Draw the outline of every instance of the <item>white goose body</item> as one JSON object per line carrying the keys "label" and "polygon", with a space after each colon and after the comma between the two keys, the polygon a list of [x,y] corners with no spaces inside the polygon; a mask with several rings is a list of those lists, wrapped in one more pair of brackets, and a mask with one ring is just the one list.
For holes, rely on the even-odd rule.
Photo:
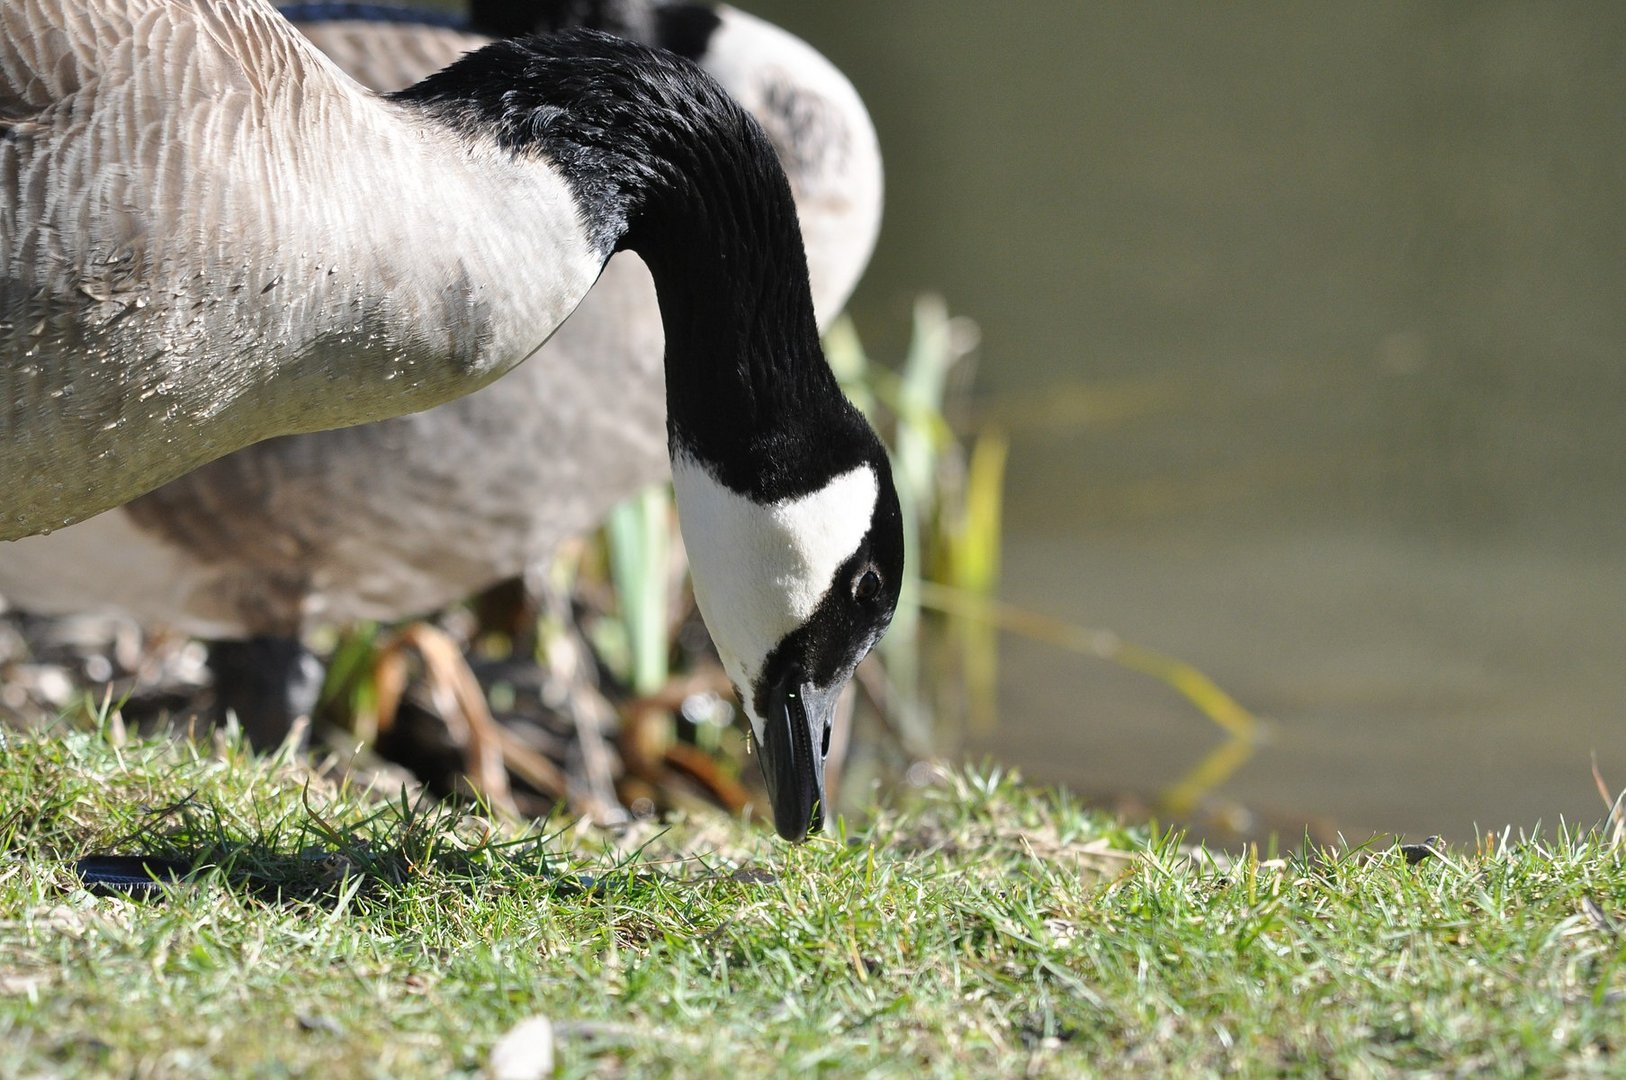
{"label": "white goose body", "polygon": [[[755,152],[690,150],[706,129],[672,141],[624,99],[620,72],[594,69],[611,87],[568,82],[586,122],[567,112],[561,154],[578,210],[570,226],[550,232],[543,298],[481,308],[471,322],[430,318],[430,325],[481,326],[487,331],[434,343],[443,369],[480,381],[538,347],[568,304],[578,264],[589,278],[621,232],[649,264],[617,256],[580,311],[532,362],[485,391],[423,414],[346,430],[275,439],[201,469],[125,507],[55,533],[0,545],[0,593],[20,607],[46,612],[113,606],[213,637],[296,634],[311,618],[402,617],[436,607],[543,559],[557,541],[594,523],[612,502],[666,471],[666,452],[681,463],[679,510],[694,566],[697,597],[756,732],[781,834],[797,840],[822,820],[822,751],[835,695],[890,620],[903,560],[896,494],[881,444],[839,392],[821,356],[793,218],[754,204],[782,185]],[[520,189],[520,177],[552,160],[526,152],[534,123],[500,89],[543,45],[492,46],[393,99],[372,99],[348,84],[342,95],[406,121],[379,139],[420,144],[427,163],[448,157],[447,140],[497,207],[486,229],[459,232],[438,260],[385,230],[391,204],[444,181],[455,190],[411,205],[468,225],[452,173],[403,180],[401,156],[356,175],[352,152],[328,160],[329,182],[378,208],[379,235],[358,240],[378,273],[420,278],[424,266],[455,266],[453,295],[508,298],[527,287],[535,249],[515,218],[558,197]],[[878,220],[880,177],[873,130],[849,83],[801,41],[725,8],[703,57],[768,122],[791,169],[824,315],[839,307],[867,260]],[[387,290],[362,283],[347,302],[370,317],[367,336],[343,342],[371,368],[370,382],[332,376],[334,335],[314,334],[297,362],[283,348],[275,377],[316,389],[244,392],[237,423],[263,434],[299,415],[349,413],[434,382],[421,368],[380,361],[407,355],[390,334],[424,325]],[[658,154],[693,155],[705,184],[690,183],[655,158],[630,156],[617,145],[623,121]],[[684,128],[705,112],[677,104],[652,111]],[[251,318],[305,330],[250,298]],[[765,553],[750,566],[707,556],[713,550]],[[407,286],[413,307],[449,294]],[[711,240],[705,228],[738,229],[739,239]],[[196,351],[216,357],[219,341],[198,337]],[[590,36],[559,48],[606,49]],[[365,404],[339,401],[352,380]]]}
{"label": "white goose body", "polygon": [[56,0],[7,0],[0,14],[0,454],[0,540],[57,528],[131,498],[206,461],[267,436],[353,424],[430,406],[477,388],[529,355],[579,302],[604,260],[584,231],[571,192],[558,174],[464,139],[358,87],[264,4],[139,0],[110,4]]}

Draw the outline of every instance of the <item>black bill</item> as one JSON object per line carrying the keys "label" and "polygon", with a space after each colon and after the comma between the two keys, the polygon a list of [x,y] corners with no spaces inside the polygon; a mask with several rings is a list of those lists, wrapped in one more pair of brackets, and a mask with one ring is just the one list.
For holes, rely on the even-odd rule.
{"label": "black bill", "polygon": [[821,830],[824,823],[824,767],[829,731],[839,690],[821,691],[800,678],[800,672],[794,672],[770,689],[761,763],[774,813],[776,830],[783,839],[799,843],[810,834]]}

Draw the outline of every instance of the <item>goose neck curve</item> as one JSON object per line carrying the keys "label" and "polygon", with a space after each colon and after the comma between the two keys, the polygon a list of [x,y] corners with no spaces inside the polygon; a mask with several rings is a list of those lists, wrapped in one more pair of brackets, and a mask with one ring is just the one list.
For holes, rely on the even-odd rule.
{"label": "goose neck curve", "polygon": [[763,129],[710,76],[680,57],[587,29],[554,36],[495,42],[394,97],[424,109],[468,138],[483,132],[516,157],[533,157],[562,176],[574,195],[585,236],[604,259],[622,248],[640,254],[654,277],[666,335],[667,398],[671,442],[739,491],[796,487],[794,466],[777,481],[763,480],[765,454],[803,447],[836,426],[850,427],[857,414],[841,395],[820,349],[802,241],[789,184]]}

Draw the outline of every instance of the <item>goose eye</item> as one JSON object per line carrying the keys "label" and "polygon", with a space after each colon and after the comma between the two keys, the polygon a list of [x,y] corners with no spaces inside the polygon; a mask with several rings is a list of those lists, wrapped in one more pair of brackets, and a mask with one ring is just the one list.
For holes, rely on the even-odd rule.
{"label": "goose eye", "polygon": [[853,586],[853,594],[856,601],[867,602],[873,600],[879,595],[881,588],[881,580],[879,574],[873,569],[866,569],[858,576]]}

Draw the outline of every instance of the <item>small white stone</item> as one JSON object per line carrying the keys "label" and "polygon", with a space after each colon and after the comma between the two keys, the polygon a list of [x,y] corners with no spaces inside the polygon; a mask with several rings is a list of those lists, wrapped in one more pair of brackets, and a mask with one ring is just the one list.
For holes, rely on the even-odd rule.
{"label": "small white stone", "polygon": [[552,1024],[545,1017],[537,1016],[521,1021],[501,1037],[492,1048],[489,1058],[487,1072],[492,1080],[541,1080],[554,1074],[554,1040]]}

